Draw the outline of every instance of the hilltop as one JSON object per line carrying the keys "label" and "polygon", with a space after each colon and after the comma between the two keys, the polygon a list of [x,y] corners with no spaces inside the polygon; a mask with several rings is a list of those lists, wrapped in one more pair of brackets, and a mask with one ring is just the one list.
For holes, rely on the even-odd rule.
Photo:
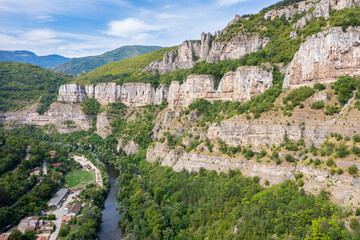
{"label": "hilltop", "polygon": [[77,58],[73,58],[59,65],[52,67],[51,69],[58,72],[75,76],[78,75],[89,72],[106,64],[117,61],[131,58],[161,49],[163,47],[155,46],[147,46],[136,45],[132,46],[124,46],[111,51],[106,52],[100,55],[92,56]]}
{"label": "hilltop", "polygon": [[39,56],[32,52],[23,50],[9,51],[0,50],[0,61],[5,61],[18,62],[29,63],[40,66],[41,67],[50,69],[51,68],[55,66],[63,63],[69,60],[70,59],[59,55],[55,55]]}

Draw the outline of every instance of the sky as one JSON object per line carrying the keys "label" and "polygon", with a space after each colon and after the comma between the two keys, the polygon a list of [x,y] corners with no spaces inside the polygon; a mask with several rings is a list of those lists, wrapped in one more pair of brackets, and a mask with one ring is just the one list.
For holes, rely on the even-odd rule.
{"label": "sky", "polygon": [[213,32],[223,29],[234,18],[235,14],[241,15],[255,13],[266,7],[280,0],[184,0],[180,1],[172,0],[59,0],[0,0],[0,50],[28,50],[40,55],[58,54],[68,57],[78,57],[96,55],[126,45],[153,45],[165,47],[179,45],[182,41],[190,39],[199,39],[202,32]]}

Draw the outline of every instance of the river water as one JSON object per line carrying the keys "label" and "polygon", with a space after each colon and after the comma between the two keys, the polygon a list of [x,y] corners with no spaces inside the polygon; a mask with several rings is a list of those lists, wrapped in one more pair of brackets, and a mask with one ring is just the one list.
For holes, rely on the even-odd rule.
{"label": "river water", "polygon": [[118,173],[114,167],[108,165],[107,167],[110,180],[110,190],[107,197],[105,201],[105,207],[102,212],[102,222],[99,229],[98,234],[98,240],[117,240],[122,238],[122,231],[120,225],[121,216],[118,214],[117,207],[117,202],[116,197],[118,192],[118,188],[117,181]]}

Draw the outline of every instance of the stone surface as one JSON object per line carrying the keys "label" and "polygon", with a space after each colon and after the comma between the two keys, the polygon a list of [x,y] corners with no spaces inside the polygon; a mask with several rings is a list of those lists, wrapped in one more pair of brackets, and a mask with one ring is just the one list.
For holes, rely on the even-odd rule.
{"label": "stone surface", "polygon": [[156,89],[154,99],[154,104],[159,105],[162,103],[168,102],[169,89],[170,88],[164,85],[161,85],[160,87]]}
{"label": "stone surface", "polygon": [[59,94],[58,101],[72,102],[75,103],[82,102],[86,99],[86,95],[85,88],[82,86],[78,84],[68,84],[66,85],[62,85],[59,90]]}
{"label": "stone surface", "polygon": [[274,9],[267,12],[264,16],[265,19],[269,19],[273,20],[278,17],[280,18],[284,16],[287,20],[292,20],[294,16],[298,13],[301,14],[302,12],[310,10],[313,6],[314,7],[318,0],[314,0],[310,1],[305,1],[299,2],[297,3],[298,7],[296,8],[292,5],[286,7],[281,9]]}
{"label": "stone surface", "polygon": [[127,106],[131,106],[136,107],[147,105],[154,103],[155,89],[150,85],[152,84],[136,83],[125,83],[121,88],[121,95],[119,101],[123,103]]}
{"label": "stone surface", "polygon": [[[51,124],[55,126],[57,130],[61,133],[68,133],[81,130],[89,130],[91,127],[92,118],[84,114],[81,110],[81,106],[77,104],[72,104],[52,103],[49,110],[42,115],[38,114],[36,110],[39,105],[37,104],[31,106],[21,111],[15,112],[0,113],[0,121],[16,125],[34,125],[43,126]],[[72,123],[66,124],[65,120],[66,121],[72,121]]]}
{"label": "stone surface", "polygon": [[106,112],[102,112],[97,116],[96,127],[97,128],[96,133],[103,138],[105,138],[112,133],[112,129],[110,125],[110,122],[106,114]]}
{"label": "stone surface", "polygon": [[133,155],[139,152],[139,145],[133,141],[132,140],[128,142],[125,145],[121,139],[118,139],[117,151],[119,152],[121,148],[126,154],[127,155]]}
{"label": "stone surface", "polygon": [[307,39],[307,41],[301,45],[300,49],[295,55],[286,72],[286,76],[284,82],[284,87],[293,87],[307,85],[312,85],[317,82],[333,82],[340,76],[360,76],[360,27],[353,28],[351,27],[345,32],[340,28],[333,28],[327,31],[319,33]]}

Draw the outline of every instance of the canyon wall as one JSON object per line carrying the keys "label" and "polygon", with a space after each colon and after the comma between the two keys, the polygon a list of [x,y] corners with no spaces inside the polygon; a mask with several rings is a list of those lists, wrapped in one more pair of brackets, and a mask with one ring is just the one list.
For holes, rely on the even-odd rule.
{"label": "canyon wall", "polygon": [[32,105],[21,111],[13,112],[0,113],[0,121],[16,125],[32,125],[32,124],[40,126],[50,125],[54,125],[57,130],[61,133],[67,133],[82,130],[89,130],[91,127],[92,118],[84,114],[81,110],[81,106],[76,104],[52,103],[49,110],[42,115],[38,114],[36,110],[39,104]]}
{"label": "canyon wall", "polygon": [[202,98],[211,101],[218,100],[243,101],[250,100],[251,96],[260,94],[272,86],[272,69],[265,69],[265,67],[240,67],[234,72],[229,72],[221,79],[217,91],[215,88],[216,80],[214,76],[208,75],[190,75],[182,85],[177,81],[173,81],[169,87],[162,85],[156,89],[149,84],[139,83],[126,83],[121,86],[114,83],[103,83],[96,85],[88,85],[84,87],[76,84],[65,85],[60,88],[58,100],[70,102],[81,102],[87,98],[94,98],[104,105],[115,102],[121,102],[128,106],[137,107],[152,104],[160,104],[164,102],[168,102],[170,108],[179,107],[185,107],[189,105],[197,99]]}
{"label": "canyon wall", "polygon": [[162,61],[156,60],[147,67],[144,68],[143,71],[157,71],[161,74],[182,69],[187,69],[193,67],[198,62],[205,60],[208,62],[216,62],[226,60],[239,59],[247,53],[255,52],[265,47],[270,39],[268,38],[261,38],[254,34],[242,34],[230,41],[217,41],[215,40],[221,36],[221,32],[217,32],[215,37],[210,33],[206,34],[202,33],[200,41],[184,41],[179,47],[178,51],[174,51],[167,53],[165,53]]}
{"label": "canyon wall", "polygon": [[343,32],[342,28],[335,28],[319,33],[308,38],[306,42],[302,44],[299,50],[294,57],[286,71],[286,76],[284,82],[284,87],[294,87],[306,85],[312,85],[317,82],[331,82],[336,81],[339,76],[360,76],[360,27],[353,28],[349,27],[346,32]]}

